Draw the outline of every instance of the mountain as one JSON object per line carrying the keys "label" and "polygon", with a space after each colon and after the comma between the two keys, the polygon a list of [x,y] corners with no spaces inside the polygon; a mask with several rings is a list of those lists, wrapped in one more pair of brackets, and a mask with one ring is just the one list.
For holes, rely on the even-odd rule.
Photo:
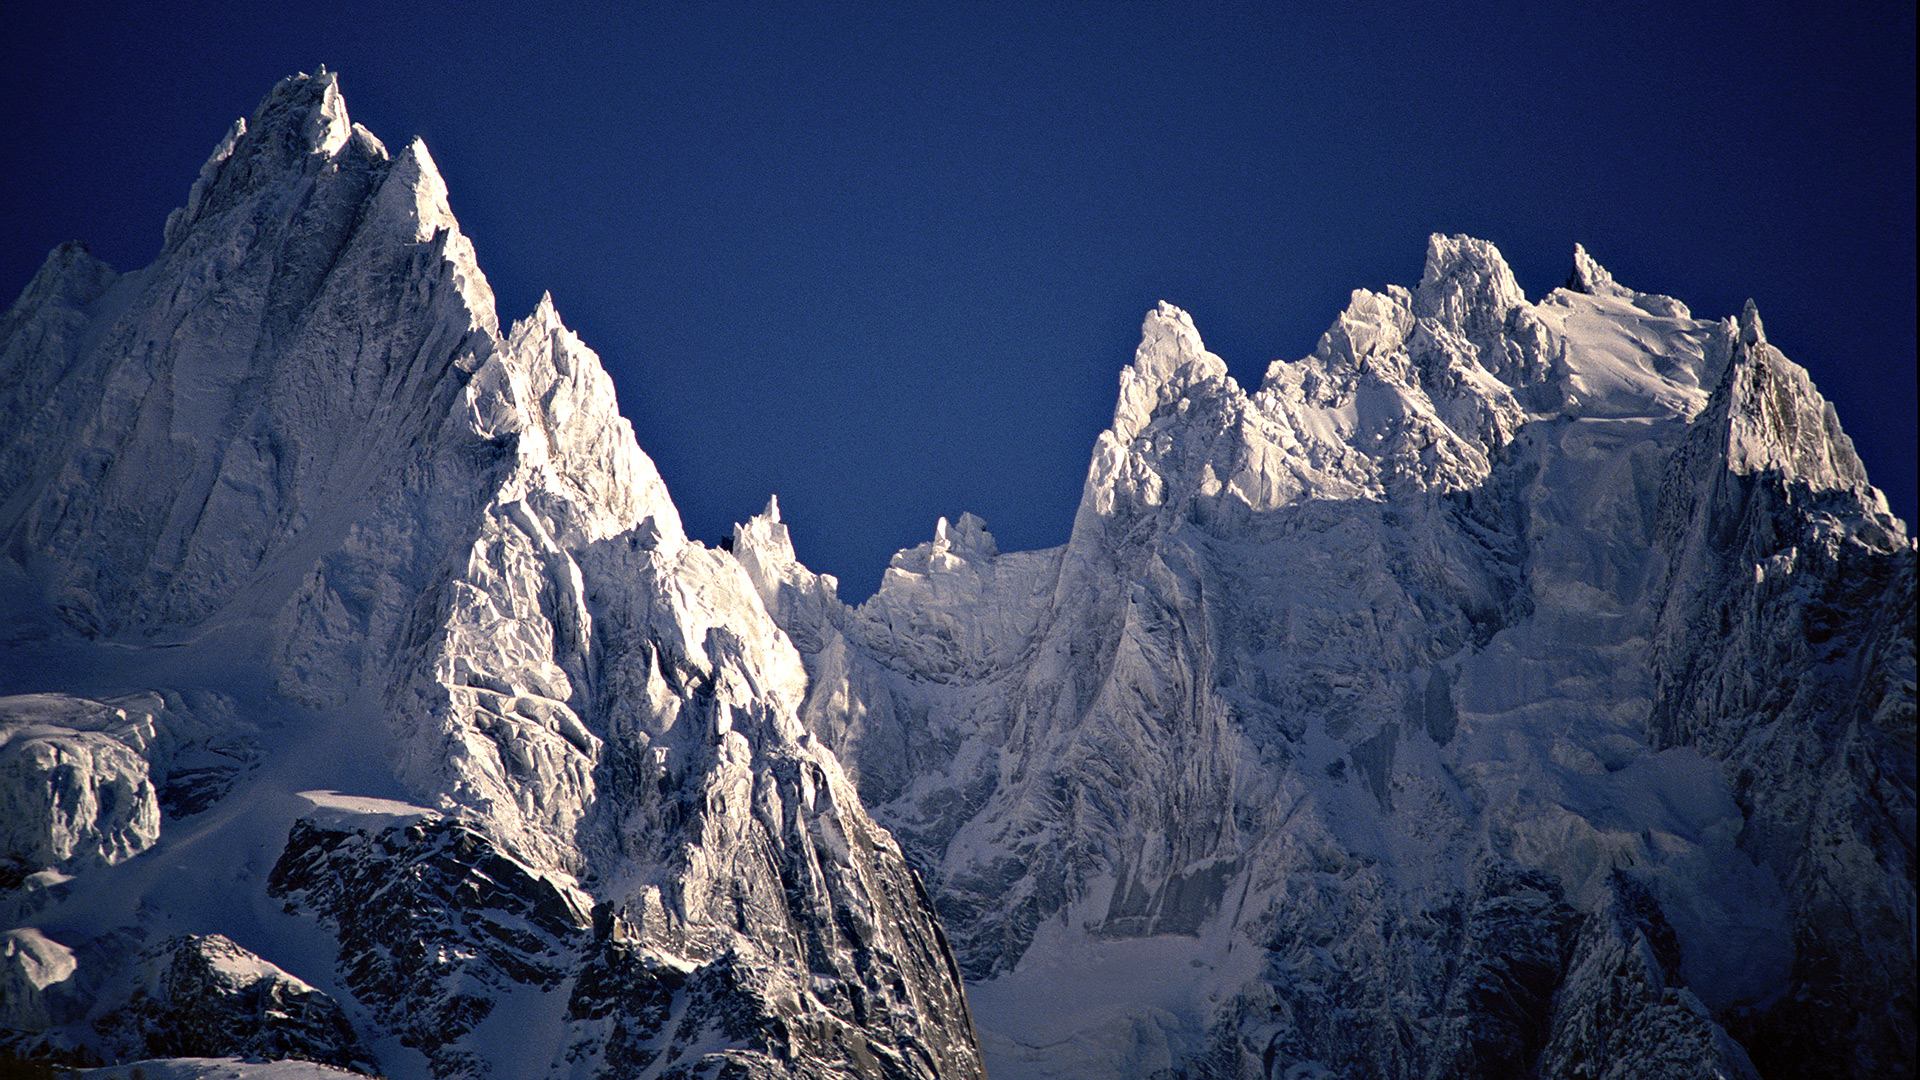
{"label": "mountain", "polygon": [[94,1063],[175,1056],[296,1058],[401,1076],[981,1076],[958,970],[919,883],[890,836],[867,816],[837,761],[798,721],[806,673],[735,559],[688,541],[658,476],[616,410],[610,378],[547,303],[505,332],[424,144],[392,153],[347,117],[333,74],[288,78],[225,139],[200,173],[153,266],[120,277],[72,245],[55,252],[0,328],[0,529],[9,631],[0,725],[8,894],[5,1039],[15,1057]]}
{"label": "mountain", "polygon": [[1914,549],[1804,371],[1767,344],[1759,315],[1698,321],[1677,301],[1623,288],[1582,250],[1568,286],[1530,304],[1490,244],[1434,236],[1419,286],[1358,293],[1307,359],[1273,364],[1256,391],[1238,386],[1183,312],[1165,305],[1148,315],[1110,427],[1098,439],[1070,540],[1055,551],[1000,554],[983,522],[966,516],[894,559],[876,596],[854,609],[796,560],[775,507],[739,528],[733,548],[810,669],[803,720],[857,775],[862,796],[928,881],[956,947],[995,1076],[1787,1077],[1908,1075],[1914,1063]]}
{"label": "mountain", "polygon": [[72,244],[55,251],[0,327],[0,918],[0,1051],[23,1063],[124,1064],[185,1077],[211,1057],[242,1075],[697,1077],[1763,1077],[1911,1075],[1914,1064],[1915,550],[1805,372],[1768,343],[1758,312],[1701,321],[1677,300],[1628,290],[1579,249],[1567,286],[1531,303],[1491,244],[1436,235],[1418,287],[1357,292],[1311,355],[1241,388],[1178,308],[1150,311],[1064,547],[1006,554],[972,514],[895,556],[876,595],[855,607],[799,561],[773,500],[717,551],[690,540],[596,358],[546,302],[506,330],[423,144],[393,154],[347,118],[333,74],[286,79],[213,153],[151,267],[120,276]]}

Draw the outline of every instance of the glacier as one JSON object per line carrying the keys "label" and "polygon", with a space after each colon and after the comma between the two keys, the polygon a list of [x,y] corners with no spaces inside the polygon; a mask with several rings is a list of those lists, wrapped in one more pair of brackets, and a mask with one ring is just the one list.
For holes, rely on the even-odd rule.
{"label": "glacier", "polygon": [[1730,1077],[1909,1076],[1914,1068],[1914,547],[1805,371],[1769,344],[1758,311],[1699,320],[1679,300],[1630,290],[1579,248],[1566,286],[1530,302],[1492,244],[1436,234],[1418,285],[1357,291],[1311,353],[1242,388],[1177,307],[1149,311],[1064,546],[1002,553],[984,521],[964,513],[892,559],[877,594],[854,607],[800,560],[773,498],[717,550],[691,540],[594,355],[546,300],[506,328],[424,143],[393,152],[348,117],[334,73],[286,79],[214,149],[149,267],[120,275],[74,244],[57,248],[0,323],[0,1059],[160,1075],[471,1077]]}

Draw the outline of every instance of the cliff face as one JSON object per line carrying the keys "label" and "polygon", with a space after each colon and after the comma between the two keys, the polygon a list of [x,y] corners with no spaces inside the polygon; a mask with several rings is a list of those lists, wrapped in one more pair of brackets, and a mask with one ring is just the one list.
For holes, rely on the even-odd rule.
{"label": "cliff face", "polygon": [[1657,694],[1648,727],[1659,745],[1691,745],[1721,761],[1747,825],[1741,844],[1791,895],[1794,951],[1790,993],[1738,1013],[1736,1026],[1763,1068],[1782,1075],[1847,1076],[1895,1074],[1915,1060],[1913,934],[1915,667],[1914,548],[1867,477],[1832,411],[1802,370],[1769,345],[1750,305],[1723,383],[1671,468],[1662,495],[1659,547],[1668,554],[1654,648]]}
{"label": "cliff face", "polygon": [[[1110,428],[1097,442],[1073,536],[1061,550],[1002,555],[978,519],[940,524],[933,542],[897,555],[876,597],[853,609],[797,562],[773,511],[739,528],[734,549],[809,664],[808,723],[854,770],[863,793],[927,877],[967,974],[995,1075],[1466,1075],[1896,1074],[1913,1059],[1912,934],[1913,550],[1804,372],[1766,344],[1757,319],[1698,321],[1676,300],[1629,291],[1580,250],[1570,287],[1529,304],[1489,244],[1435,236],[1419,287],[1359,293],[1308,359],[1273,365],[1257,392],[1239,388],[1179,310],[1150,312]],[[1129,995],[1091,988],[1107,978],[1157,982]]]}
{"label": "cliff face", "polygon": [[[5,699],[10,903],[26,944],[8,954],[36,1004],[8,1021],[14,1052],[89,1062],[147,1055],[268,1053],[271,1048],[206,1033],[185,1050],[155,1033],[180,1027],[163,995],[113,982],[126,953],[182,924],[221,934],[219,949],[254,956],[343,1016],[344,1034],[325,1047],[297,1036],[275,1053],[408,1075],[536,1075],[975,1076],[981,1071],[958,975],[929,905],[892,839],[868,818],[835,759],[798,722],[805,670],[732,558],[687,542],[669,496],[617,410],[607,374],[547,303],[506,332],[423,144],[393,155],[346,117],[334,75],[289,78],[215,150],[152,267],[119,277],[73,247],[57,251],[1,327],[0,547],[13,626],[6,689],[46,692]],[[97,1024],[101,1002],[118,995],[141,1024]]]}

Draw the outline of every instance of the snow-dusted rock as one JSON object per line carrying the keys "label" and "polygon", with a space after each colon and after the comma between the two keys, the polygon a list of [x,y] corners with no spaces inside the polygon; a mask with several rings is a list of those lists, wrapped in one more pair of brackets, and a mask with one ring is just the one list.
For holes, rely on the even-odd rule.
{"label": "snow-dusted rock", "polygon": [[[1696,321],[1680,302],[1623,288],[1582,249],[1569,287],[1529,304],[1490,244],[1435,236],[1419,287],[1359,293],[1306,360],[1273,364],[1257,393],[1244,393],[1176,308],[1149,312],[1110,427],[1097,441],[1072,539],[1010,579],[977,571],[1024,556],[978,557],[943,535],[900,556],[875,599],[849,610],[799,564],[769,515],[738,529],[734,549],[810,667],[810,728],[844,755],[877,811],[927,873],[967,972],[995,1075],[1471,1075],[1576,1074],[1605,1057],[1627,1076],[1681,1063],[1743,1076],[1749,1047],[1766,1075],[1911,1061],[1911,920],[1911,851],[1891,840],[1912,817],[1912,550],[1801,371],[1765,348],[1757,319]],[[1614,912],[1628,893],[1670,940],[1670,955],[1649,967]],[[1815,1036],[1807,1017],[1843,1007],[1864,1018]],[[1849,599],[1815,614],[1792,594],[1841,588]],[[1865,981],[1836,982],[1831,954],[1861,958]],[[1829,551],[1852,572],[1807,570],[1806,549]],[[1758,540],[1729,544],[1755,511],[1772,506]],[[1725,648],[1745,619],[1770,646]],[[1775,474],[1794,478],[1780,496],[1745,494]],[[1876,927],[1865,946],[1840,942],[1857,925]]]}
{"label": "snow-dusted rock", "polygon": [[1662,499],[1657,570],[1666,586],[1653,644],[1656,695],[1648,725],[1658,743],[1692,745],[1722,761],[1746,822],[1741,846],[1778,879],[1792,900],[1792,992],[1744,1011],[1737,1028],[1762,1071],[1810,1076],[1872,1075],[1906,1070],[1916,1058],[1912,855],[1915,817],[1915,549],[1880,493],[1871,487],[1849,441],[1803,369],[1768,344],[1751,302],[1729,334],[1738,336],[1723,378],[1670,471]]}
{"label": "snow-dusted rock", "polygon": [[345,1013],[333,999],[220,935],[188,935],[159,942],[145,950],[131,967],[134,981],[128,1000],[96,1021],[109,1042],[119,1042],[124,1056],[134,1058],[242,1056],[268,1060],[299,1059],[367,1072],[373,1063],[359,1042]]}
{"label": "snow-dusted rock", "polygon": [[152,715],[66,695],[44,694],[0,698],[0,821],[6,822],[2,859],[15,868],[15,877],[45,869],[70,870],[118,863],[150,847],[160,836],[160,805],[145,754],[155,735]]}
{"label": "snow-dusted rock", "polygon": [[[219,145],[174,217],[155,265],[119,278],[74,247],[58,250],[3,324],[0,429],[0,610],[20,614],[2,672],[51,654],[88,687],[179,686],[165,706],[208,717],[198,700],[226,702],[238,743],[212,729],[141,750],[92,730],[60,739],[120,744],[146,816],[122,827],[103,801],[55,826],[22,828],[21,859],[67,867],[68,848],[106,851],[93,869],[6,905],[36,925],[72,925],[102,957],[151,928],[187,923],[287,960],[289,977],[335,989],[384,1071],[435,1076],[623,1076],[642,1055],[680,1076],[742,1067],[755,1076],[977,1076],[981,1072],[958,973],[924,892],[891,838],[871,822],[834,756],[805,732],[806,671],[737,560],[688,541],[660,478],[619,415],[610,378],[547,301],[505,332],[429,153],[417,141],[395,154],[349,120],[332,74],[288,78]],[[65,1017],[49,1032],[107,1058],[141,1052],[86,1016]],[[627,971],[677,971],[654,999],[621,989]],[[15,769],[0,793],[10,807],[52,801]],[[153,1023],[183,1022],[183,1006],[159,1004]]]}
{"label": "snow-dusted rock", "polygon": [[490,1065],[465,1038],[520,986],[552,992],[572,969],[588,917],[585,898],[567,883],[547,879],[497,849],[481,833],[458,822],[424,815],[390,822],[386,814],[335,814],[299,819],[268,881],[268,893],[286,900],[288,911],[317,914],[340,941],[339,969],[359,1000],[373,1007],[382,1027],[426,1054],[437,1076],[486,1074]]}

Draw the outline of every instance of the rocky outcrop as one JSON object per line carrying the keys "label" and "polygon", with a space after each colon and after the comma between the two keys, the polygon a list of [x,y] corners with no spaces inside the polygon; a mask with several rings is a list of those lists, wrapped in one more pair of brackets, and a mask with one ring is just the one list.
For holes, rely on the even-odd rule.
{"label": "rocky outcrop", "polygon": [[285,900],[288,912],[308,912],[324,921],[340,944],[339,969],[358,999],[374,1008],[383,1028],[426,1054],[437,1076],[484,1074],[487,1063],[463,1038],[494,1011],[501,996],[523,985],[553,991],[577,965],[587,917],[580,894],[545,878],[503,853],[472,827],[446,818],[424,817],[375,829],[343,821],[297,820],[268,881],[268,894]]}
{"label": "rocky outcrop", "polygon": [[117,1044],[123,1058],[210,1057],[245,1057],[269,1060],[304,1060],[372,1073],[373,1060],[359,1042],[345,1013],[331,997],[298,980],[220,935],[183,935],[157,943],[143,952],[136,962],[137,982],[127,1003],[107,1012],[95,1023],[110,1044]]}

